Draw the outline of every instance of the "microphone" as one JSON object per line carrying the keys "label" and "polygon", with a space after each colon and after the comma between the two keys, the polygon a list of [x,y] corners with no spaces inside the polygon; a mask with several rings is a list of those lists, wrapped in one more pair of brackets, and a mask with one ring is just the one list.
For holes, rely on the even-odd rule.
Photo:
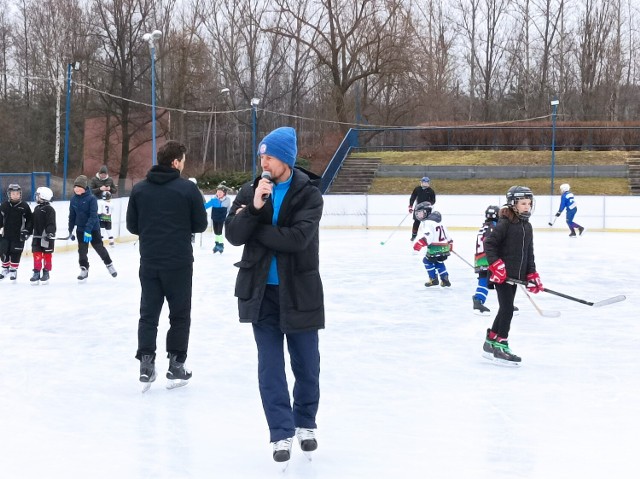
{"label": "microphone", "polygon": [[[261,178],[266,179],[270,182],[271,182],[271,173],[268,171],[263,171],[261,175]],[[263,201],[267,201],[270,195],[269,193],[266,193],[262,195],[262,199]]]}

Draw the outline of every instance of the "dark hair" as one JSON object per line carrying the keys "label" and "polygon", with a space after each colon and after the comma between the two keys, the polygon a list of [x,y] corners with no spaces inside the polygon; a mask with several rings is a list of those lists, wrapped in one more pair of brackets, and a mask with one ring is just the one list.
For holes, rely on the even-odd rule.
{"label": "dark hair", "polygon": [[184,154],[188,151],[185,145],[177,141],[169,140],[164,145],[160,147],[157,153],[157,161],[158,165],[167,166],[171,166],[173,160],[181,160]]}

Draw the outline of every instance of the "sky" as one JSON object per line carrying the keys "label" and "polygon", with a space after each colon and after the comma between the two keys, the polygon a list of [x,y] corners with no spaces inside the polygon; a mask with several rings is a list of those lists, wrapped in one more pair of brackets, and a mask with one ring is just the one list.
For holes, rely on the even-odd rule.
{"label": "sky", "polygon": [[[32,256],[23,256],[16,284],[0,281],[0,348],[5,376],[0,392],[2,421],[0,474],[4,477],[185,478],[320,478],[397,477],[510,478],[628,477],[636,465],[637,432],[640,427],[640,326],[638,322],[638,233],[588,232],[573,240],[561,229],[535,232],[536,263],[543,283],[554,290],[593,302],[623,294],[627,300],[598,309],[541,292],[533,298],[541,310],[561,312],[558,318],[541,317],[520,291],[515,299],[521,314],[514,318],[509,340],[512,350],[523,358],[520,368],[500,367],[482,358],[482,342],[494,316],[480,317],[471,312],[477,276],[462,260],[452,255],[446,262],[453,286],[425,288],[426,274],[419,255],[412,252],[409,229],[402,229],[389,238],[390,230],[322,229],[320,252],[326,311],[326,329],[320,332],[321,396],[317,434],[319,447],[309,462],[295,444],[286,473],[274,461],[258,392],[256,351],[250,325],[239,323],[233,289],[241,248],[226,245],[224,254],[212,255],[213,235],[209,231],[196,241],[191,339],[187,365],[194,373],[188,386],[169,391],[165,387],[164,339],[168,325],[166,307],[160,319],[157,366],[161,375],[145,395],[138,380],[139,364],[135,358],[140,287],[137,275],[139,256],[134,242],[119,243],[110,251],[119,274],[113,279],[92,249],[89,253],[90,272],[87,284],[77,284],[77,252],[56,252],[50,285],[30,286]],[[475,231],[451,229],[456,252],[472,262]],[[494,314],[498,309],[494,291],[486,303]]]}

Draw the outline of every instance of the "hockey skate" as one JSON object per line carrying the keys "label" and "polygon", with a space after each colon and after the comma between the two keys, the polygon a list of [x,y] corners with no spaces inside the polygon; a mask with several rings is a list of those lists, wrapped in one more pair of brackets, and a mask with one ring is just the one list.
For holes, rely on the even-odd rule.
{"label": "hockey skate", "polygon": [[504,338],[500,338],[499,340],[494,342],[493,348],[494,348],[493,354],[494,358],[494,362],[502,365],[514,367],[520,366],[521,361],[520,357],[512,353],[508,345],[508,341]]}
{"label": "hockey skate", "polygon": [[473,312],[478,315],[489,315],[491,310],[487,307],[479,300],[474,297],[472,297],[473,303]]}
{"label": "hockey skate", "polygon": [[0,280],[2,280],[9,276],[9,268],[2,268],[2,270],[0,270]]}
{"label": "hockey skate", "polygon": [[12,268],[12,269],[9,270],[9,280],[13,283],[11,284],[16,284],[17,274],[17,270]]}
{"label": "hockey skate", "polygon": [[585,228],[581,226],[577,229],[579,230],[579,234],[581,237],[583,233],[585,229]]}
{"label": "hockey skate", "polygon": [[483,346],[483,351],[482,356],[486,359],[493,360],[494,356],[494,345],[495,341],[491,339],[490,338],[491,330],[487,329],[486,337]]}
{"label": "hockey skate", "polygon": [[88,268],[81,266],[80,269],[80,273],[77,278],[78,282],[81,283],[85,283],[88,277]]}
{"label": "hockey skate", "polygon": [[451,282],[449,280],[449,276],[447,275],[441,277],[441,284],[439,284],[443,287],[449,287],[451,286]]}
{"label": "hockey skate", "polygon": [[184,363],[178,362],[177,359],[177,355],[172,354],[169,359],[170,359],[169,369],[166,374],[168,381],[166,387],[168,389],[173,389],[185,386],[188,384],[188,380],[192,377],[192,372],[186,369]]}
{"label": "hockey skate", "polygon": [[431,278],[424,284],[426,288],[427,287],[436,286],[440,283],[439,282],[437,278]]}
{"label": "hockey skate", "polygon": [[293,441],[293,437],[288,438],[273,442],[273,457],[274,461],[279,463],[283,463],[283,472],[287,466],[291,456],[291,450]]}
{"label": "hockey skate", "polygon": [[214,248],[213,247],[213,252],[214,254],[220,252],[218,253],[222,253],[224,249],[224,247],[222,243],[216,242]]}
{"label": "hockey skate", "polygon": [[296,428],[296,436],[298,440],[300,447],[304,454],[306,458],[310,461],[312,460],[311,452],[315,451],[318,446],[317,440],[315,435],[316,429],[310,428]]}
{"label": "hockey skate", "polygon": [[34,268],[32,277],[30,279],[30,284],[34,286],[35,286],[39,285],[40,281],[40,270],[35,269]]}
{"label": "hockey skate", "polygon": [[156,373],[153,355],[143,355],[140,361],[140,382],[144,383],[142,393],[148,391],[151,386],[151,383],[155,381],[156,377]]}
{"label": "hockey skate", "polygon": [[113,263],[106,265],[108,271],[111,275],[112,277],[116,277],[117,275],[117,270],[116,272],[114,265],[113,267]]}
{"label": "hockey skate", "polygon": [[112,248],[114,248],[115,244],[113,237],[110,237],[109,240],[109,246]]}
{"label": "hockey skate", "polygon": [[49,272],[47,269],[43,269],[42,272],[40,279],[40,284],[43,285],[47,285],[50,279]]}

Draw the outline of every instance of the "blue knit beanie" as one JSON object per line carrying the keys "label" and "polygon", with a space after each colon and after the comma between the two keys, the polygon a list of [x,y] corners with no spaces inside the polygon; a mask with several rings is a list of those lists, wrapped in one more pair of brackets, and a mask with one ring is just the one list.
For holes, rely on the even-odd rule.
{"label": "blue knit beanie", "polygon": [[290,127],[280,127],[267,134],[261,142],[258,148],[259,155],[268,155],[276,158],[293,168],[295,164],[297,155],[297,141],[295,129]]}

